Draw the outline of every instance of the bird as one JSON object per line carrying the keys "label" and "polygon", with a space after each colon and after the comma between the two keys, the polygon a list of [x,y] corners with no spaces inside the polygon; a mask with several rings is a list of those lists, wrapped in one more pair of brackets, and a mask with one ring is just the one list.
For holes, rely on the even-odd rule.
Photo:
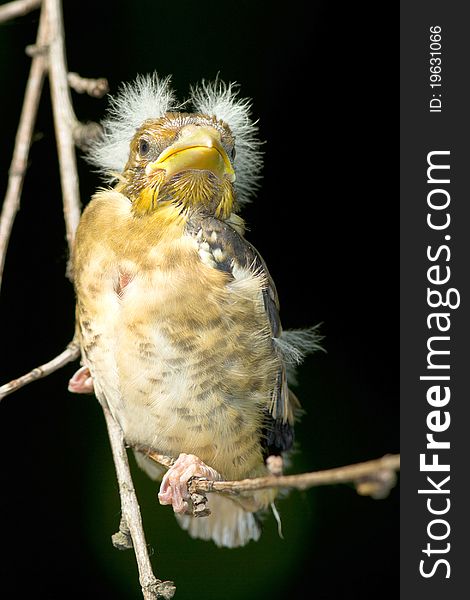
{"label": "bird", "polygon": [[74,393],[93,392],[118,421],[128,445],[147,448],[175,459],[166,474],[142,452],[135,451],[137,462],[150,476],[161,481],[158,497],[162,505],[171,505],[180,526],[194,538],[214,541],[217,546],[238,547],[260,538],[261,530],[260,514],[275,507],[276,492],[268,488],[234,498],[212,493],[209,517],[193,517],[186,483],[194,475],[214,480],[233,480],[269,474],[269,458],[286,456],[294,444],[294,424],[301,406],[287,383],[291,367],[319,346],[316,328],[288,331],[281,328],[277,290],[263,258],[245,236],[245,223],[239,212],[258,190],[263,159],[257,124],[251,117],[252,101],[240,97],[238,84],[204,80],[191,88],[188,99],[178,104],[169,77],[161,78],[154,72],[122,85],[116,96],[112,96],[101,136],[90,146],[87,160],[105,177],[106,185],[96,192],[82,213],[72,255],[77,324],[83,363],[68,385]]}

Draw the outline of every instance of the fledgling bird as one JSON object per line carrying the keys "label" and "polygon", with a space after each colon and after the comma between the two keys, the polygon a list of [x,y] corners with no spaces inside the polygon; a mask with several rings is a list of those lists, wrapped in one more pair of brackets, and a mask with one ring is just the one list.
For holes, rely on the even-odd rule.
{"label": "fledgling bird", "polygon": [[[117,97],[113,98],[102,136],[90,150],[90,161],[109,177],[114,186],[97,192],[84,211],[77,232],[73,262],[83,366],[69,382],[72,392],[94,391],[99,400],[108,405],[130,445],[141,445],[177,459],[162,479],[159,495],[160,504],[171,504],[181,526],[194,538],[211,539],[219,546],[237,547],[259,538],[260,528],[256,513],[272,504],[276,492],[267,489],[234,499],[211,494],[211,516],[195,519],[189,512],[187,481],[192,476],[231,480],[267,475],[266,459],[271,455],[281,455],[292,447],[294,418],[298,403],[287,385],[286,367],[317,346],[316,331],[282,332],[276,288],[260,255],[244,236],[244,222],[237,212],[256,190],[262,163],[257,129],[250,117],[250,102],[239,98],[236,86],[218,81],[195,86],[183,108],[191,105],[194,112],[184,112],[176,105],[169,79],[159,79],[155,73],[123,86]],[[136,453],[139,464],[156,479],[162,473],[144,455]]]}

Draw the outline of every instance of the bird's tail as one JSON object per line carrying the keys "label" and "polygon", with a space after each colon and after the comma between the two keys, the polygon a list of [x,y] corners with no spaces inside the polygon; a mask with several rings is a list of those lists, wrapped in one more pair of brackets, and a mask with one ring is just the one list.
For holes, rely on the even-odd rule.
{"label": "bird's tail", "polygon": [[216,494],[211,494],[209,503],[211,511],[210,516],[197,518],[189,515],[175,515],[181,527],[188,532],[190,536],[197,539],[212,540],[217,546],[232,548],[243,546],[252,540],[257,541],[261,534],[260,525],[254,513],[246,511],[235,501]]}

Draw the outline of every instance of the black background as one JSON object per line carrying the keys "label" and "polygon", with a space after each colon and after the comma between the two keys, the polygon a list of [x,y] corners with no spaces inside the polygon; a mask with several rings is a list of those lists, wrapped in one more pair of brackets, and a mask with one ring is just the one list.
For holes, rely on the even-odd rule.
{"label": "black background", "polygon": [[[306,412],[297,429],[298,451],[293,458],[292,472],[328,468],[398,452],[398,240],[397,105],[396,16],[389,3],[296,2],[276,8],[271,2],[204,3],[110,2],[67,2],[64,11],[69,69],[85,76],[107,76],[113,93],[121,82],[156,69],[162,75],[172,73],[174,85],[183,99],[191,83],[216,77],[241,83],[241,95],[251,97],[262,139],[266,140],[263,186],[255,201],[243,211],[250,230],[247,236],[263,255],[279,290],[284,328],[303,327],[321,322],[325,350],[309,358],[300,371],[298,393]],[[119,524],[119,499],[103,419],[95,399],[68,394],[65,387],[76,366],[71,365],[7,398],[2,404],[2,447],[4,553],[1,566],[17,597],[64,598],[72,591],[82,596],[122,600],[140,597],[134,555],[113,550],[109,539]],[[262,541],[237,551],[218,550],[209,543],[194,541],[178,528],[169,510],[156,504],[156,485],[134,468],[136,486],[157,577],[177,581],[177,598],[280,598],[398,598],[398,491],[382,502],[360,497],[347,485],[292,493],[280,503],[285,540],[279,540],[273,518],[267,518]],[[73,290],[64,277],[66,254],[57,163],[47,84],[41,104],[23,197],[8,251],[0,308],[2,348],[0,370],[2,383],[57,355],[73,336]],[[29,62],[22,49],[34,40],[38,14],[33,14],[0,26],[2,98],[1,189],[4,193]],[[107,102],[74,95],[75,110],[81,120],[100,120]],[[86,203],[100,181],[80,158],[79,167],[82,202]]]}

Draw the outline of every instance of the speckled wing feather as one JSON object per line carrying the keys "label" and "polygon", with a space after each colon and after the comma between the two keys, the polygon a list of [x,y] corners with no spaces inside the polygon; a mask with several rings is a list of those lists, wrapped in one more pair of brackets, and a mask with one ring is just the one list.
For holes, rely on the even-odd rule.
{"label": "speckled wing feather", "polygon": [[294,411],[299,405],[298,401],[288,388],[285,366],[279,346],[274,341],[281,336],[282,329],[279,314],[279,301],[274,282],[263,259],[256,249],[238,232],[226,222],[210,216],[194,215],[188,223],[186,231],[197,239],[201,258],[214,268],[225,272],[233,278],[236,270],[246,269],[258,274],[262,274],[265,284],[262,289],[265,311],[272,332],[273,350],[280,358],[280,367],[273,385],[270,402],[265,411],[265,426],[263,430],[262,441],[265,456],[272,454],[278,454],[291,448],[294,437],[293,425]]}

